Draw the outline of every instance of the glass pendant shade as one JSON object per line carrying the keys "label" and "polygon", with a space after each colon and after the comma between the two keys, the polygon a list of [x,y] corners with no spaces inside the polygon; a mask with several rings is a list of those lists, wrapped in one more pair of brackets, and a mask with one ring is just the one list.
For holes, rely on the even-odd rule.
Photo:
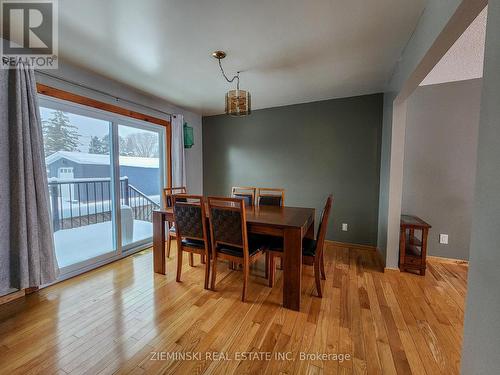
{"label": "glass pendant shade", "polygon": [[226,114],[234,116],[243,116],[251,114],[251,96],[248,91],[242,90],[237,89],[228,91],[225,98],[226,106],[225,110]]}

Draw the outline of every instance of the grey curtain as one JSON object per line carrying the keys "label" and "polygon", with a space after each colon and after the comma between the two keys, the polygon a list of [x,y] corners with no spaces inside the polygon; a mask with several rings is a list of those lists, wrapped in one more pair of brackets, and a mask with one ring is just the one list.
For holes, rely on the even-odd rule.
{"label": "grey curtain", "polygon": [[0,228],[0,295],[12,290],[38,286],[55,281],[58,274],[51,224],[46,168],[44,156],[41,124],[34,73],[31,68],[21,66],[16,69],[0,70]]}

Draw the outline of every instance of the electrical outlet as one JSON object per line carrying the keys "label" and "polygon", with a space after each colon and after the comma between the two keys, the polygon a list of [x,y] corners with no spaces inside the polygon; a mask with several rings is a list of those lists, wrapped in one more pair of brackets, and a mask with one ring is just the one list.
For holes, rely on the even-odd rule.
{"label": "electrical outlet", "polygon": [[348,231],[348,224],[346,223],[342,223],[342,231]]}
{"label": "electrical outlet", "polygon": [[440,234],[439,240],[440,244],[444,244],[447,245],[448,243],[448,239],[449,239],[447,234]]}

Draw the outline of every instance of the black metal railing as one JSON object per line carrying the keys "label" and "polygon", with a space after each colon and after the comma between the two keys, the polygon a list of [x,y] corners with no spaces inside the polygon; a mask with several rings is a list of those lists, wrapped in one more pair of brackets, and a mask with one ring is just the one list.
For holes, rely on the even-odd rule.
{"label": "black metal railing", "polygon": [[[110,221],[112,217],[111,211],[112,207],[112,186],[110,178],[86,178],[82,179],[60,180],[53,179],[49,180],[49,189],[53,226],[54,231],[69,229]],[[130,184],[128,178],[120,178],[120,204],[128,206],[132,209],[133,219],[152,222],[152,210],[159,208],[159,204]]]}
{"label": "black metal railing", "polygon": [[122,194],[123,200],[123,204],[132,208],[133,214],[134,219],[139,220],[145,221],[152,222],[153,210],[158,209],[160,206],[139,190],[133,186],[128,184],[123,185],[124,194]]}

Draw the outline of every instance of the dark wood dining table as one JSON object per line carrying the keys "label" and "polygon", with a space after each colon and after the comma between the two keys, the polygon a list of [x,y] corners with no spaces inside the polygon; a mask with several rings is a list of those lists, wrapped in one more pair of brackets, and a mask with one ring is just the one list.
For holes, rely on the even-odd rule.
{"label": "dark wood dining table", "polygon": [[[289,309],[300,311],[301,301],[302,257],[302,242],[304,238],[314,238],[314,228],[315,208],[262,206],[252,206],[246,208],[247,233],[270,235],[284,238],[283,267],[283,306]],[[173,211],[170,207],[153,211],[153,254],[154,272],[166,275],[166,253],[165,249],[166,233],[165,223],[174,221]]]}

